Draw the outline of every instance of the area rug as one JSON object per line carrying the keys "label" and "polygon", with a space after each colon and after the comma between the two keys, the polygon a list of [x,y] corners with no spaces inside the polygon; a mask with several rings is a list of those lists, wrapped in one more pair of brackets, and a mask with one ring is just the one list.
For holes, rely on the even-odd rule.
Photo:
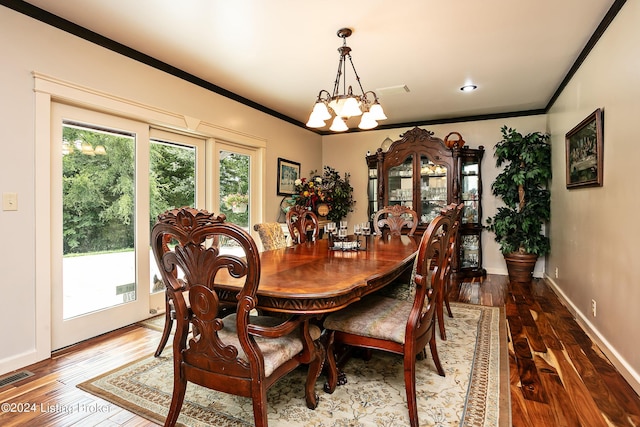
{"label": "area rug", "polygon": [[[504,329],[504,311],[498,308],[452,303],[453,318],[445,317],[448,341],[438,340],[438,351],[446,376],[441,378],[436,371],[430,356],[426,360],[418,361],[416,379],[420,426],[450,426],[487,427],[509,425],[508,361],[506,357],[506,335]],[[268,392],[268,417],[270,426],[296,427],[301,426],[331,427],[362,426],[409,426],[401,357],[375,351],[370,361],[352,358],[344,368],[348,381],[346,385],[339,386],[333,394],[327,394],[321,389],[326,378],[321,374],[316,387],[320,400],[316,410],[309,410],[305,405],[303,388],[306,376],[306,368],[300,368],[278,381]],[[164,422],[171,399],[173,377],[171,347],[167,346],[161,358],[146,357],[81,384],[78,387],[159,424]],[[209,390],[189,383],[184,404],[178,421],[179,425],[190,426],[246,427],[254,425],[251,400]]]}

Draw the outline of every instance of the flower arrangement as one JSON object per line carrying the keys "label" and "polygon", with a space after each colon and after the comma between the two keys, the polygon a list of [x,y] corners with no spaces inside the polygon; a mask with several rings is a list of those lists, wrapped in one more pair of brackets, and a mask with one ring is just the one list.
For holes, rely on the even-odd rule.
{"label": "flower arrangement", "polygon": [[311,178],[305,178],[297,179],[294,184],[297,195],[295,196],[297,205],[301,205],[306,207],[317,213],[317,206],[321,203],[325,203],[329,208],[329,212],[326,217],[332,221],[338,221],[344,218],[347,214],[353,210],[353,206],[355,202],[352,195],[353,189],[349,182],[350,174],[345,173],[344,178],[334,169],[328,166],[324,166],[324,171],[322,176],[317,175],[317,171],[311,171]]}

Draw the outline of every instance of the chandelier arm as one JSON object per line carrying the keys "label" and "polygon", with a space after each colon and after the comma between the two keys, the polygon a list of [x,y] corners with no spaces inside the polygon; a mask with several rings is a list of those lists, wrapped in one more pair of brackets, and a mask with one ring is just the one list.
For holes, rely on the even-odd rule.
{"label": "chandelier arm", "polygon": [[[367,105],[368,106],[371,104],[375,104],[376,102],[380,103],[379,102],[377,95],[374,91],[368,91],[363,93],[363,103],[364,101]],[[371,102],[367,96],[367,94],[372,94],[373,98],[373,99]]]}
{"label": "chandelier arm", "polygon": [[371,94],[372,94],[374,98],[374,102],[379,100],[378,99],[377,94],[373,91],[368,91],[364,94],[365,96],[370,93]]}
{"label": "chandelier arm", "polygon": [[[322,89],[321,91],[320,89],[316,102],[321,102],[319,101],[325,102],[329,102],[331,99],[331,94],[326,90]],[[322,98],[323,93],[327,95],[326,96],[325,98]]]}

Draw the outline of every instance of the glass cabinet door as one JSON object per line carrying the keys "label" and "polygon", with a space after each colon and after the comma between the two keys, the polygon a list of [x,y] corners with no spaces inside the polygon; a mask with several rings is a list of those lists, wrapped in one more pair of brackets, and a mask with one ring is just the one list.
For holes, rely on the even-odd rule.
{"label": "glass cabinet door", "polygon": [[459,246],[459,262],[455,269],[468,278],[486,274],[482,267],[481,235],[482,231],[482,210],[481,206],[482,186],[480,163],[482,158],[483,150],[468,150],[460,159],[460,200],[464,205],[462,213]]}
{"label": "glass cabinet door", "polygon": [[399,165],[390,168],[388,174],[388,197],[389,205],[395,205],[400,204],[415,210],[413,204],[413,156],[409,156],[404,162]]}
{"label": "glass cabinet door", "polygon": [[462,224],[473,223],[479,223],[479,217],[478,206],[479,200],[479,164],[476,162],[463,162],[462,167],[462,189],[461,200],[464,204],[464,208],[462,214]]}
{"label": "glass cabinet door", "polygon": [[480,267],[480,256],[479,252],[480,242],[480,235],[476,234],[471,234],[467,235],[461,235],[460,248],[460,267],[472,269]]}
{"label": "glass cabinet door", "polygon": [[434,219],[447,204],[447,168],[443,166],[435,164],[425,156],[421,156],[420,167],[420,209],[418,212],[420,216],[420,224],[427,224]]}
{"label": "glass cabinet door", "polygon": [[378,203],[378,177],[377,164],[369,167],[368,172],[368,185],[367,189],[368,193],[368,208],[369,220],[373,219],[374,214],[379,210]]}

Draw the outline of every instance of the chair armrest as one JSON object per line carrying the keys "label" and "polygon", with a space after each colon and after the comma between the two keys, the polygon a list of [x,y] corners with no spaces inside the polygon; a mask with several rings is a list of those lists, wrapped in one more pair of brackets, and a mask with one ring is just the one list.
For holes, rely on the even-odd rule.
{"label": "chair armrest", "polygon": [[270,316],[259,316],[252,319],[255,323],[250,323],[248,326],[248,332],[253,335],[269,338],[276,338],[288,335],[296,329],[303,321],[303,317],[290,317],[283,322],[276,325],[260,324],[260,319],[267,320],[265,323],[271,323],[271,319],[278,319]]}

